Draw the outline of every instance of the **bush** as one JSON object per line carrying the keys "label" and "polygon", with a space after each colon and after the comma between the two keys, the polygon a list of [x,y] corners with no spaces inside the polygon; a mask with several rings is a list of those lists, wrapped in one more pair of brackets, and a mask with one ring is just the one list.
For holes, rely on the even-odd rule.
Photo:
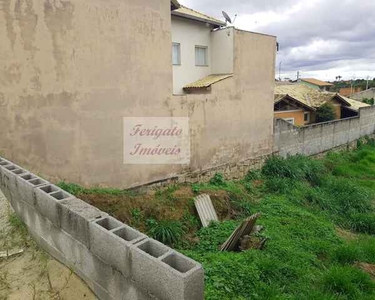
{"label": "bush", "polygon": [[178,242],[179,242],[184,232],[182,225],[179,221],[163,220],[159,222],[154,221],[152,222],[148,222],[149,227],[149,235],[153,238],[165,244],[172,246]]}
{"label": "bush", "polygon": [[373,213],[365,213],[367,214],[361,213],[354,213],[350,215],[350,219],[349,222],[351,230],[362,233],[375,234],[375,214]]}
{"label": "bush", "polygon": [[363,97],[362,102],[370,105],[374,105],[374,98],[364,98]]}
{"label": "bush", "polygon": [[332,255],[332,260],[337,262],[341,264],[351,264],[360,259],[360,253],[358,248],[357,248],[353,245],[342,245],[335,250]]}
{"label": "bush", "polygon": [[369,275],[353,267],[347,266],[335,266],[330,268],[323,277],[323,285],[327,291],[331,292],[338,295],[348,297],[352,299],[360,299],[363,293],[373,292],[375,288],[375,283],[371,279]]}
{"label": "bush", "polygon": [[274,177],[276,178],[270,178],[265,181],[265,186],[266,190],[270,193],[283,194],[288,194],[295,187],[296,181],[293,180],[289,178],[280,178]]}
{"label": "bush", "polygon": [[333,218],[340,222],[343,225],[347,226],[352,214],[361,213],[367,213],[372,211],[372,193],[366,188],[358,186],[349,179],[327,176],[322,179],[322,185],[311,190],[308,194],[306,198],[307,201],[318,206],[321,210],[329,212]]}
{"label": "bush", "polygon": [[302,155],[297,155],[295,156],[289,157],[286,159],[278,156],[274,156],[267,160],[265,164],[262,169],[262,174],[269,178],[275,177],[284,178],[289,178],[295,180],[306,180],[315,185],[320,182],[320,176],[326,172],[324,165],[321,161],[312,159]]}
{"label": "bush", "polygon": [[335,109],[333,105],[329,103],[325,103],[317,109],[316,114],[316,121],[317,123],[330,121],[335,119],[336,118]]}
{"label": "bush", "polygon": [[261,173],[259,170],[250,170],[247,174],[245,178],[245,181],[247,181],[260,180],[262,178]]}
{"label": "bush", "polygon": [[210,184],[215,186],[222,187],[226,185],[226,182],[224,178],[223,174],[219,173],[216,173],[212,179],[210,180]]}

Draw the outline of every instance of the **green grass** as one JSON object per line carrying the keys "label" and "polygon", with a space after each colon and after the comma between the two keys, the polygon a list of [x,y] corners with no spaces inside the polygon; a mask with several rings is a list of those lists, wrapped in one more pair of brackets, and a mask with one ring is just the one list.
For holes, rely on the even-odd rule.
{"label": "green grass", "polygon": [[[371,177],[375,174],[375,147],[363,145],[356,151],[328,155],[326,159],[316,160],[301,156],[297,156],[284,159],[275,156],[267,162],[261,172],[250,172],[243,181],[235,182],[226,182],[217,177],[208,184],[194,185],[199,190],[210,188],[226,190],[238,196],[234,201],[243,201],[247,199],[247,214],[258,212],[263,213],[258,223],[266,227],[262,235],[270,238],[263,251],[253,250],[240,253],[222,253],[217,250],[240,222],[235,220],[211,224],[210,228],[203,228],[196,233],[200,243],[182,252],[202,263],[206,272],[205,299],[352,299],[375,299],[374,284],[370,276],[355,266],[356,262],[375,263],[375,238],[369,234],[375,233],[375,215],[373,205],[374,200],[375,184]],[[355,241],[346,241],[339,237],[335,230],[336,226],[361,233]],[[261,193],[261,201],[252,201],[250,196],[254,193]],[[260,180],[265,183],[259,188],[254,188],[253,180]],[[362,167],[358,171],[358,163]]]}
{"label": "green grass", "polygon": [[[240,181],[228,181],[220,174],[216,174],[209,183],[195,184],[191,186],[193,192],[197,194],[207,191],[225,191],[230,199],[230,210],[238,212],[231,219],[213,223],[207,228],[199,228],[197,217],[192,211],[187,211],[183,218],[177,221],[143,218],[142,211],[136,209],[131,212],[134,222],[146,222],[149,235],[174,246],[180,251],[201,263],[205,270],[205,299],[213,300],[226,299],[340,300],[359,299],[375,299],[375,286],[370,276],[356,266],[358,262],[375,264],[375,213],[374,205],[375,195],[375,143],[367,138],[367,144],[359,143],[358,150],[335,153],[329,153],[325,158],[318,160],[299,155],[285,159],[276,156],[269,159],[261,171],[251,171]],[[220,252],[219,247],[230,235],[242,219],[256,212],[262,213],[258,223],[266,228],[260,234],[268,239],[264,250],[251,250],[238,253]],[[178,197],[173,193],[181,186],[172,186],[156,193],[157,199],[169,209],[180,205]],[[121,195],[127,192],[110,189],[85,189],[72,184],[60,183],[61,187],[76,195],[81,193],[97,193],[103,195]],[[353,232],[354,238],[346,240],[337,234],[337,227]],[[183,239],[183,233],[195,231],[195,240],[191,242]]]}
{"label": "green grass", "polygon": [[132,195],[135,193],[131,191],[117,189],[107,188],[85,188],[77,184],[65,182],[66,181],[62,181],[57,184],[57,186],[58,186],[62,189],[73,195],[77,196],[83,194],[94,194],[106,196],[107,195],[119,196],[124,195]]}

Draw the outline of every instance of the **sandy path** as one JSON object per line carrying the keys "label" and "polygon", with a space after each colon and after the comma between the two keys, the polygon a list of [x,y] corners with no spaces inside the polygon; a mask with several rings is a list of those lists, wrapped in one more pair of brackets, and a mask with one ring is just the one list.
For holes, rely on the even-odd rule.
{"label": "sandy path", "polygon": [[36,245],[27,233],[22,225],[14,215],[8,202],[0,190],[0,251],[19,249],[24,249],[24,253],[7,259],[0,257],[0,300],[49,300],[53,299],[62,300],[92,300],[97,299],[84,282],[69,269],[57,261],[53,259]]}

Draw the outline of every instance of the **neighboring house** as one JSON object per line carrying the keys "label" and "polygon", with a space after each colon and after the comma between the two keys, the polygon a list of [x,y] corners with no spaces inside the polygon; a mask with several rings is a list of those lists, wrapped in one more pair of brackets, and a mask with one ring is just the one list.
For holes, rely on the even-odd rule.
{"label": "neighboring house", "polygon": [[363,90],[359,87],[348,87],[344,88],[340,88],[339,93],[341,95],[346,97],[350,97],[352,94],[361,92]]}
{"label": "neighboring house", "polygon": [[287,94],[275,94],[275,98],[274,111],[275,118],[283,119],[288,122],[292,124],[297,126],[301,126],[310,123],[311,119],[311,115],[315,112],[315,109],[298,100]]}
{"label": "neighboring house", "polygon": [[316,117],[316,111],[322,104],[329,103],[333,105],[335,109],[336,119],[346,118],[358,115],[359,108],[369,106],[367,104],[357,101],[348,98],[335,93],[326,92],[322,92],[302,84],[278,84],[275,88],[275,93],[274,114],[275,118],[281,118],[295,125],[300,126],[306,125],[311,123],[315,123]]}
{"label": "neighboring house", "polygon": [[[276,37],[224,27],[224,22],[180,6],[176,0],[113,0],[109,1],[91,0],[87,1],[22,1],[23,5],[14,5],[13,1],[5,1],[0,10],[1,27],[0,71],[0,152],[6,157],[54,181],[67,180],[87,186],[97,185],[126,188],[157,182],[192,172],[201,172],[271,154],[273,147],[273,102],[276,47]],[[190,127],[190,163],[182,165],[162,164],[124,164],[123,142],[124,138],[124,117],[188,117]]]}
{"label": "neighboring house", "polygon": [[330,87],[334,86],[333,84],[316,79],[312,78],[302,78],[304,79],[300,79],[301,84],[308,86],[317,90],[323,91],[327,91],[331,88]]}
{"label": "neighboring house", "polygon": [[202,89],[210,87],[212,84],[230,77],[233,73],[234,69],[234,28],[225,28],[225,22],[216,19],[183,6],[172,12],[172,43],[173,79],[173,86],[174,94],[177,95],[194,92],[194,89]]}
{"label": "neighboring house", "polygon": [[350,98],[355,100],[362,101],[364,99],[375,99],[375,88],[371,88],[364,91],[359,92],[351,95]]}

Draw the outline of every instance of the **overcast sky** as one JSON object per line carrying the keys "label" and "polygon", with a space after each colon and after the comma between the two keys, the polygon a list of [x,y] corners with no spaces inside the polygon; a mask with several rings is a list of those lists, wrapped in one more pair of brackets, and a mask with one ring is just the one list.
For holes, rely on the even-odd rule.
{"label": "overcast sky", "polygon": [[334,80],[336,76],[341,75],[343,79],[364,78],[368,76],[375,79],[375,0],[224,0],[180,0],[181,4],[208,14],[219,19],[223,19],[221,11],[227,11],[232,18],[238,14],[235,26],[242,29],[276,35],[280,44],[281,48],[277,58],[277,71],[281,62],[281,76],[295,79],[298,70],[303,77],[314,77],[324,80]]}

